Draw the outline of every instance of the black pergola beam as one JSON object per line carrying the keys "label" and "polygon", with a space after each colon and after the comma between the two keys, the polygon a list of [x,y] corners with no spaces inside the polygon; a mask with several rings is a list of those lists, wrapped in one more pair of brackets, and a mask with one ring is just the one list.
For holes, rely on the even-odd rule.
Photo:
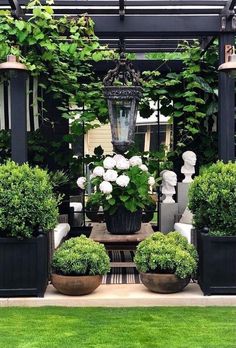
{"label": "black pergola beam", "polygon": [[[125,42],[125,47],[126,51],[128,49],[163,49],[165,48],[178,49],[176,48],[181,49],[179,46],[178,42],[172,43],[165,43],[165,42],[153,44],[149,43],[145,44],[146,43],[129,43]],[[107,43],[110,48],[119,48],[119,44],[115,42],[116,43]],[[105,42],[101,43],[104,44],[105,44]]]}
{"label": "black pergola beam", "polygon": [[[93,14],[116,14],[123,18],[125,13],[128,14],[191,14],[195,15],[200,14],[220,14],[226,7],[227,1],[223,0],[219,1],[205,0],[192,1],[188,0],[175,1],[171,0],[161,1],[156,0],[150,1],[126,1],[122,0],[110,1],[96,1],[84,0],[64,1],[56,0],[53,6],[56,15],[69,14],[80,14],[86,12],[90,15]],[[24,6],[28,3],[28,0],[18,0],[21,5]],[[7,0],[2,0],[1,5],[8,5]],[[46,1],[41,0],[43,5]]]}
{"label": "black pergola beam", "polygon": [[[161,72],[168,72],[173,71],[178,72],[182,70],[183,66],[183,62],[180,60],[172,60],[164,62],[161,60],[138,59],[138,60],[131,61],[135,69],[141,72],[144,71],[153,71],[157,70]],[[94,67],[94,71],[99,74],[103,75],[107,74],[107,71],[115,67],[115,63],[111,61],[102,61],[98,62],[91,62],[92,66]]]}
{"label": "black pergola beam", "polygon": [[228,4],[229,10],[234,10],[234,8],[236,4],[236,0],[228,0]]}
{"label": "black pergola beam", "polygon": [[[133,7],[138,6],[147,6],[151,7],[156,6],[176,6],[174,7],[181,6],[225,6],[228,0],[218,0],[214,1],[210,0],[151,0],[153,1],[145,0],[137,0],[132,1],[126,0],[124,5]],[[77,0],[55,0],[53,5],[62,6],[79,6],[81,5],[89,7],[90,6],[115,6],[115,5],[119,7],[119,0],[109,0],[111,1],[105,0]],[[19,2],[22,6],[28,4],[29,0],[19,0]],[[8,0],[0,0],[3,5],[8,5]],[[41,4],[46,4],[46,0],[41,0]]]}
{"label": "black pergola beam", "polygon": [[[217,14],[221,14],[221,8],[203,9],[197,8],[193,9],[185,8],[154,8],[151,10],[147,8],[142,9],[129,7],[125,9],[125,14],[129,15],[134,14],[143,14],[141,15],[148,14],[178,14],[180,15],[185,14],[196,15],[203,14],[201,15],[210,14],[208,15]],[[54,10],[55,16],[58,16],[66,14],[71,15],[80,15],[86,13],[90,15],[95,14],[116,14],[121,13],[118,7],[114,8],[115,7],[111,7],[103,8],[104,7],[96,8],[88,7],[84,6],[72,7],[68,7],[64,7],[56,8]],[[125,15],[121,14],[120,17],[125,18]]]}
{"label": "black pergola beam", "polygon": [[125,17],[125,0],[119,0],[119,12],[120,20],[123,21]]}
{"label": "black pergola beam", "polygon": [[11,7],[11,11],[12,15],[15,19],[19,19],[24,17],[24,13],[22,9],[21,8],[19,1],[20,0],[8,0],[9,3]]}
{"label": "black pergola beam", "polygon": [[126,15],[124,22],[120,22],[119,16],[104,16],[91,16],[95,23],[95,33],[101,38],[104,36],[117,37],[121,36],[130,37],[130,38],[139,36],[140,38],[145,37],[154,37],[158,34],[159,36],[163,35],[175,37],[180,35],[184,35],[189,37],[193,36],[196,37],[197,35],[202,36],[216,35],[220,30],[220,17],[216,16],[171,16],[167,17],[163,16],[136,16]]}
{"label": "black pergola beam", "polygon": [[228,0],[225,6],[222,10],[222,14],[226,14],[226,15],[230,16],[234,14],[234,8],[236,4],[236,0]]}

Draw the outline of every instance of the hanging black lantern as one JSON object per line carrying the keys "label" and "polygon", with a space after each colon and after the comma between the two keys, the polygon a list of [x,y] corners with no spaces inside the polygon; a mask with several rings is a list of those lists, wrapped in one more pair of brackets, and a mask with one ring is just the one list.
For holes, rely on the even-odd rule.
{"label": "hanging black lantern", "polygon": [[133,68],[131,63],[126,60],[124,53],[121,53],[120,58],[115,68],[109,71],[103,81],[104,85],[104,94],[108,104],[109,116],[111,125],[112,141],[114,151],[124,153],[134,141],[135,127],[138,108],[138,104],[142,96],[142,90],[139,79],[139,74]]}

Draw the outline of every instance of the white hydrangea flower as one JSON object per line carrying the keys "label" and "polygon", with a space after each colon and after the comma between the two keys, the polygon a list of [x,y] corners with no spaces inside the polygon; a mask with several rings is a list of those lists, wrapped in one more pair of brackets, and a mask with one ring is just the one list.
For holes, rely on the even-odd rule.
{"label": "white hydrangea flower", "polygon": [[113,169],[115,167],[116,163],[115,159],[109,156],[105,158],[103,162],[103,164],[104,168],[109,169]]}
{"label": "white hydrangea flower", "polygon": [[127,187],[130,181],[130,178],[126,175],[123,174],[123,175],[118,176],[118,178],[116,180],[117,185],[121,187]]}
{"label": "white hydrangea flower", "polygon": [[98,176],[102,177],[105,171],[103,167],[102,166],[98,166],[94,168],[93,172],[94,176]]}
{"label": "white hydrangea flower", "polygon": [[154,186],[155,182],[155,181],[154,177],[151,176],[150,178],[149,176],[148,183],[150,186]]}
{"label": "white hydrangea flower", "polygon": [[117,169],[122,170],[130,169],[128,168],[130,167],[129,160],[124,158],[125,159],[120,159],[122,158],[118,159],[116,162],[116,165]]}
{"label": "white hydrangea flower", "polygon": [[85,189],[86,178],[84,177],[79,177],[77,180],[77,184],[79,188],[84,189]]}
{"label": "white hydrangea flower", "polygon": [[115,170],[109,169],[104,173],[103,178],[106,181],[112,182],[116,181],[116,180],[118,176],[118,174]]}
{"label": "white hydrangea flower", "polygon": [[146,171],[147,172],[148,171],[148,167],[144,164],[140,165],[139,167],[142,171]]}
{"label": "white hydrangea flower", "polygon": [[140,156],[132,156],[129,160],[130,165],[133,166],[138,166],[142,165],[142,160]]}
{"label": "white hydrangea flower", "polygon": [[123,155],[119,154],[117,154],[113,156],[113,158],[116,162],[117,164],[117,161],[123,160],[127,160],[126,159]]}
{"label": "white hydrangea flower", "polygon": [[99,186],[100,191],[105,194],[110,194],[112,192],[113,188],[110,182],[106,181],[103,181]]}

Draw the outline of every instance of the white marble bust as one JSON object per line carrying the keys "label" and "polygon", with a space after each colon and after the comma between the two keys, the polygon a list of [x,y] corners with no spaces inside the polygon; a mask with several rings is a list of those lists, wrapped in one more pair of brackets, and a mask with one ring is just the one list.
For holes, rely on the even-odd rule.
{"label": "white marble bust", "polygon": [[185,177],[182,182],[185,183],[190,183],[193,181],[192,176],[195,172],[195,168],[197,157],[196,159],[196,154],[192,151],[186,151],[182,154],[182,158],[184,162],[184,164],[181,168],[181,174],[182,172],[185,176]]}
{"label": "white marble bust", "polygon": [[163,203],[175,203],[173,196],[175,193],[176,192],[175,187],[177,184],[177,177],[175,172],[167,170],[164,170],[162,174],[162,180],[161,189],[162,193],[164,196]]}

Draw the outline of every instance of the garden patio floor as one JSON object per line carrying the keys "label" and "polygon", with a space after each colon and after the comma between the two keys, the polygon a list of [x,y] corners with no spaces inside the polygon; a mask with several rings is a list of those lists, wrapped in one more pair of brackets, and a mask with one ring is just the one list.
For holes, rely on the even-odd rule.
{"label": "garden patio floor", "polygon": [[229,295],[227,296],[220,295],[208,296],[204,296],[196,283],[191,283],[181,292],[173,294],[158,294],[150,292],[141,284],[124,284],[102,285],[90,295],[80,296],[68,296],[60,294],[50,284],[48,287],[44,298],[29,297],[13,298],[0,298],[0,307],[15,306],[35,307],[40,306],[59,306],[82,307],[129,307],[162,306],[236,306],[236,296]]}

